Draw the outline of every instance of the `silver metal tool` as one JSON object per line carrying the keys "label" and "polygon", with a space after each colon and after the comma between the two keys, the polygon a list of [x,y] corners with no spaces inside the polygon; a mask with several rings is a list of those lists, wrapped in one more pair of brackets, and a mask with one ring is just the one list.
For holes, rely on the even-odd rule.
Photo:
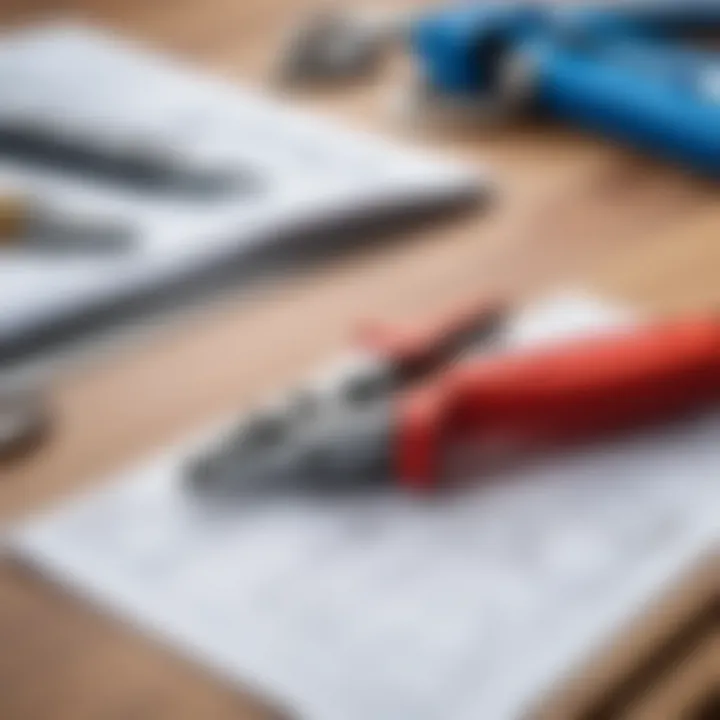
{"label": "silver metal tool", "polygon": [[[305,487],[304,469],[312,474],[325,451],[320,448],[326,445],[332,422],[345,416],[348,406],[364,406],[388,392],[399,381],[397,367],[380,355],[360,350],[349,353],[318,373],[302,386],[265,402],[242,418],[231,431],[188,463],[186,479],[192,489],[210,496],[222,496],[239,493],[252,493],[260,489],[266,480],[286,485],[288,490]],[[381,434],[383,425],[373,411],[369,417],[368,429],[373,435],[375,428]],[[317,490],[321,489],[324,481],[317,475]],[[238,469],[243,468],[242,484],[238,482]],[[342,464],[342,457],[336,459]]]}
{"label": "silver metal tool", "polygon": [[400,13],[352,13],[336,8],[326,8],[303,17],[291,30],[283,45],[275,72],[276,80],[286,86],[329,83],[367,77],[376,71],[392,45],[404,33],[405,15]]}

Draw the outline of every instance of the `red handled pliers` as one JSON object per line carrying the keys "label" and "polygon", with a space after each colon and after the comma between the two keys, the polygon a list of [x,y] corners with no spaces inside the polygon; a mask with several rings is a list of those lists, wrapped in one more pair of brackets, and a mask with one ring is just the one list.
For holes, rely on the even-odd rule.
{"label": "red handled pliers", "polygon": [[720,403],[720,319],[710,315],[658,321],[531,349],[468,354],[468,349],[495,329],[507,312],[504,303],[486,300],[419,328],[366,327],[360,334],[361,361],[312,385],[267,409],[250,415],[217,445],[191,463],[187,474],[196,488],[237,492],[273,490],[323,491],[352,490],[372,484],[392,482],[420,491],[436,486],[445,478],[446,461],[455,447],[476,444],[560,444],[587,440],[663,421]]}

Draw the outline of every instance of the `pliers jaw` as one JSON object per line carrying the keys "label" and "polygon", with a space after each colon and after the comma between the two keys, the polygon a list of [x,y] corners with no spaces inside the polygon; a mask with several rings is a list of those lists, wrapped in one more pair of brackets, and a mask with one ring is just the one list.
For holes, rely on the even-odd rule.
{"label": "pliers jaw", "polygon": [[307,494],[333,495],[360,492],[373,487],[388,487],[392,481],[394,416],[392,404],[386,398],[364,402],[348,403],[318,414],[310,419],[288,418],[283,427],[262,437],[249,425],[227,441],[227,449],[214,449],[194,460],[186,475],[191,488],[211,497],[263,498],[280,495]]}

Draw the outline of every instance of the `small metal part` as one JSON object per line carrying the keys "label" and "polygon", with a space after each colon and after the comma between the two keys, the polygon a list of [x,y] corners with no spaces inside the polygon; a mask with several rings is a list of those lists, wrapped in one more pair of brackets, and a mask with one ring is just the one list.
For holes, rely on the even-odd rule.
{"label": "small metal part", "polygon": [[353,80],[366,77],[377,69],[387,50],[395,38],[398,24],[397,18],[378,15],[353,14],[334,9],[324,9],[307,16],[293,28],[281,51],[279,65],[276,71],[277,80],[284,85],[296,85]]}
{"label": "small metal part", "polygon": [[40,390],[24,388],[4,388],[0,386],[0,460],[13,459],[25,454],[35,448],[45,437],[50,427],[50,415]]}

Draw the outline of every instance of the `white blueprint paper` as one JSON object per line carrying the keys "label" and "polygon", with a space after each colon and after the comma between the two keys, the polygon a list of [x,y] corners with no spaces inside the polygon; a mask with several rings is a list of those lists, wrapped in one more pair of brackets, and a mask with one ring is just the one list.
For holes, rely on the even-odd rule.
{"label": "white blueprint paper", "polygon": [[274,244],[281,250],[309,229],[335,228],[341,243],[346,225],[385,214],[410,220],[425,208],[455,203],[485,193],[486,177],[482,170],[439,159],[365,133],[347,129],[240,86],[215,79],[108,33],[78,24],[58,23],[9,32],[0,37],[0,118],[21,116],[26,123],[45,122],[48,128],[84,128],[86,137],[100,137],[99,147],[119,142],[191,158],[203,163],[214,161],[249,180],[231,191],[206,198],[151,194],[75,174],[12,161],[0,152],[1,186],[26,189],[56,207],[110,214],[133,225],[138,235],[134,250],[121,254],[66,253],[62,256],[21,247],[0,249],[0,345],[64,320],[83,316],[100,306],[115,307],[141,294],[243,258],[252,250]]}
{"label": "white blueprint paper", "polygon": [[[113,479],[108,485],[19,528],[9,537],[15,552],[52,576],[231,679],[253,684],[309,720],[514,720],[531,708],[586,655],[606,642],[666,585],[718,544],[720,527],[720,417],[715,416],[601,447],[545,458],[502,476],[480,477],[472,490],[423,500],[399,494],[372,495],[360,501],[278,503],[263,507],[230,507],[219,517],[182,491],[178,472],[193,443],[185,443]],[[554,299],[526,314],[511,335],[512,342],[525,342],[629,320],[624,314],[573,294]]]}

